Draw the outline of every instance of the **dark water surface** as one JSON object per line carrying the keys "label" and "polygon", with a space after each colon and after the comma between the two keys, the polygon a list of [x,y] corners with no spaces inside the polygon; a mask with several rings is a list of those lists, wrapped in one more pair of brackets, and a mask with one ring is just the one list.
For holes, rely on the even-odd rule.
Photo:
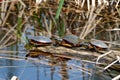
{"label": "dark water surface", "polygon": [[22,44],[18,43],[19,44],[6,48],[3,49],[6,51],[18,51],[17,53],[15,52],[14,53],[12,52],[6,53],[8,52],[1,52],[0,55],[0,80],[11,80],[9,79],[13,76],[17,76],[20,80],[110,80],[111,78],[110,76],[103,73],[97,73],[98,71],[95,67],[95,65],[90,63],[88,63],[78,60],[73,59],[73,60],[54,58],[44,56],[40,56],[40,58],[30,58],[26,60],[25,59],[25,55],[28,53],[25,50],[24,46]]}

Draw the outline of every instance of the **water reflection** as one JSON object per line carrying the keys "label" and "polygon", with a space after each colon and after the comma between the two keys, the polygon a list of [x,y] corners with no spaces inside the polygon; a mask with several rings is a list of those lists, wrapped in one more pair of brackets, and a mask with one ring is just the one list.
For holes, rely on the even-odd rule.
{"label": "water reflection", "polygon": [[[58,77],[59,75],[58,79],[60,76],[61,80],[69,80],[69,78],[67,70],[68,68],[67,69],[67,64],[68,60],[71,60],[69,59],[60,57],[56,57],[50,54],[44,52],[40,52],[36,51],[38,52],[32,51],[30,51],[29,55],[30,53],[30,56],[34,57],[36,56],[32,56],[33,52],[35,54],[39,54],[39,56],[37,56],[39,61],[34,60],[36,61],[32,63],[36,65],[38,74],[39,74],[39,70],[40,72],[39,67],[42,62],[43,64],[41,65],[45,64],[44,67],[45,65],[49,66],[50,70],[50,72],[49,70],[50,74],[51,78],[48,80],[52,79],[50,80],[53,80],[57,78],[55,75],[57,74]],[[47,74],[46,72],[46,68],[45,71],[45,75],[46,73],[47,75],[48,71],[47,69]],[[39,78],[37,78],[37,80],[39,80]],[[39,77],[39,75],[37,76]]]}
{"label": "water reflection", "polygon": [[[15,60],[13,59],[4,58],[0,58],[0,78],[2,78],[6,80],[9,80],[13,75],[17,76],[22,80],[81,80],[85,77],[91,76],[89,75],[85,75],[88,73],[84,73],[84,77],[82,71],[82,67],[80,67],[81,65],[81,61],[72,60],[66,59],[60,57],[56,57],[42,56],[41,54],[40,58],[30,58],[27,60],[22,59],[20,60],[16,58]],[[4,53],[3,55],[1,54],[0,56],[6,56],[7,54],[5,55]]]}

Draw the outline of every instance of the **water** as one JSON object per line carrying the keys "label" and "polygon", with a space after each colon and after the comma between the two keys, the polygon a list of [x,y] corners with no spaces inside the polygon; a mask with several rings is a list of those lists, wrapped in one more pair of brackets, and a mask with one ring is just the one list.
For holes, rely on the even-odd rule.
{"label": "water", "polygon": [[[82,79],[87,80],[89,80],[91,76],[89,72],[83,70],[82,72],[82,68],[85,68],[89,70],[90,72],[93,65],[87,64],[88,63],[84,64],[81,64],[81,61],[72,60],[66,61],[68,60],[61,61],[63,62],[51,63],[53,62],[44,58],[39,60],[39,59],[21,60],[12,60],[12,56],[11,59],[6,58],[4,57],[5,58],[0,58],[0,80],[8,80],[13,76],[17,76],[21,79],[19,80],[84,80]],[[0,55],[2,56],[5,54],[1,55],[3,54]],[[11,55],[13,55],[12,53]]]}
{"label": "water", "polygon": [[[10,80],[12,76],[16,76],[21,80],[111,80],[111,72],[99,72],[100,68],[99,70],[94,64],[81,61],[82,60],[68,59],[64,59],[57,57],[53,57],[42,55],[38,58],[31,58],[25,59],[25,56],[28,52],[25,50],[24,45],[25,44],[19,43],[18,43],[14,45],[0,50],[0,80]],[[120,72],[116,73],[119,74],[119,73]]]}

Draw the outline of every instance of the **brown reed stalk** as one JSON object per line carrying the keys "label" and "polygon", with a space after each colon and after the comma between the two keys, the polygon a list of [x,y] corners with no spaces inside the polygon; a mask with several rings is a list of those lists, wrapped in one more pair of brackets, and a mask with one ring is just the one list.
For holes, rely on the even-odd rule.
{"label": "brown reed stalk", "polygon": [[10,6],[8,12],[7,10],[7,14],[5,16],[7,17],[5,17],[3,22],[2,25],[3,26],[4,26],[9,16],[10,12],[10,11],[16,2],[14,1],[12,1],[10,5],[8,6]]}
{"label": "brown reed stalk", "polygon": [[94,6],[89,13],[89,18],[84,27],[79,37],[81,38],[79,39],[84,39],[95,27],[96,29],[96,25],[100,22],[101,19],[100,19],[96,21],[96,19],[97,15],[98,14],[99,14],[104,7],[104,5],[102,6],[98,9],[95,11],[97,11],[97,14],[93,14],[95,13],[93,13],[95,9]]}

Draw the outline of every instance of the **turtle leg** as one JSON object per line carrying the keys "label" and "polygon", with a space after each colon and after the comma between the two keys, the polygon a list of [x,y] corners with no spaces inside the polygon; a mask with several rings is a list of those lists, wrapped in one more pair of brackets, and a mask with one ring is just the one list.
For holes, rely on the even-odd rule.
{"label": "turtle leg", "polygon": [[93,51],[95,51],[95,46],[94,46],[90,44],[89,44],[87,48],[91,51],[95,52]]}
{"label": "turtle leg", "polygon": [[95,46],[94,45],[94,49],[97,53],[104,54],[104,53],[100,51],[100,48],[98,48]]}
{"label": "turtle leg", "polygon": [[94,50],[97,52],[99,52],[99,49],[95,46],[93,46]]}

